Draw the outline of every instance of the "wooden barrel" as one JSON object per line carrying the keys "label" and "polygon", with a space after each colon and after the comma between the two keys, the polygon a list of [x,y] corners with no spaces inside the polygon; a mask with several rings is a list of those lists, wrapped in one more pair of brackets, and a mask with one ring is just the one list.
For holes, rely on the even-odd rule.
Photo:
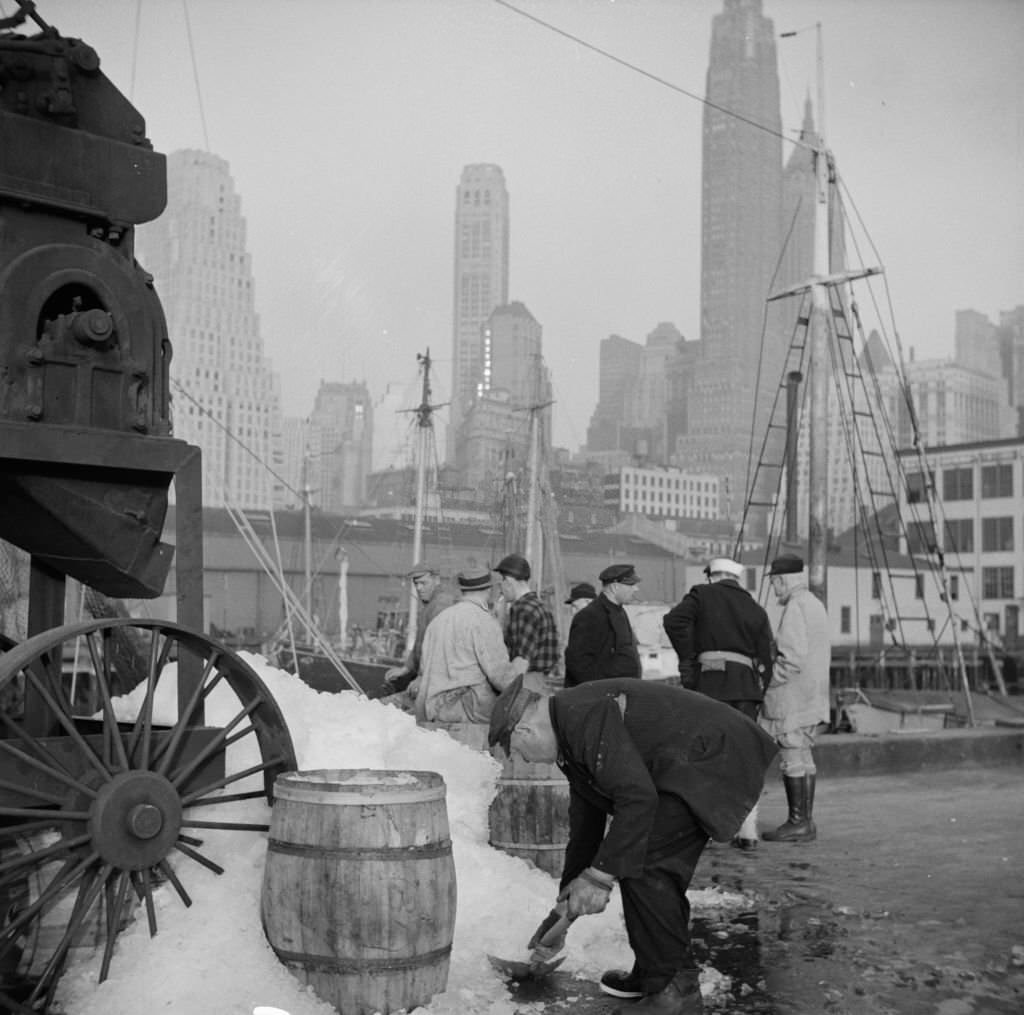
{"label": "wooden barrel", "polygon": [[497,794],[490,806],[490,844],[505,852],[525,859],[556,878],[561,875],[568,838],[569,823],[568,812],[569,790],[567,781],[555,764],[541,764],[526,762],[514,749],[510,756],[496,755],[503,763],[503,771],[498,783]]}
{"label": "wooden barrel", "polygon": [[446,988],[456,909],[456,882],[442,776],[432,772],[352,770],[318,770],[283,774],[277,778],[262,891],[262,917],[265,933],[278,958],[318,995],[346,1015],[370,1015],[423,1006]]}

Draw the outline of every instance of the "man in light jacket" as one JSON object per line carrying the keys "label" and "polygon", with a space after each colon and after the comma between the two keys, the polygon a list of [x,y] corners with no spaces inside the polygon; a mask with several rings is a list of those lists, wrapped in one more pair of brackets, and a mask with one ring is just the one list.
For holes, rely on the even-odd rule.
{"label": "man in light jacket", "polygon": [[803,559],[787,553],[772,561],[769,573],[771,586],[783,610],[777,633],[777,655],[762,707],[761,724],[780,747],[780,767],[783,777],[789,811],[787,821],[773,831],[762,833],[765,841],[810,842],[816,838],[816,827],[813,820],[816,768],[812,751],[818,724],[829,721],[829,672],[831,657],[828,617],[824,606],[808,587]]}

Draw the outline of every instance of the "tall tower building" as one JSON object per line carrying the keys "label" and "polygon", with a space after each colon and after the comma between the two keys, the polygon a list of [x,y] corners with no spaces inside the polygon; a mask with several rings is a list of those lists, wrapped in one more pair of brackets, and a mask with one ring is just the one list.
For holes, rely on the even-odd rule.
{"label": "tall tower building", "polygon": [[452,373],[450,419],[448,430],[448,459],[457,460],[462,425],[483,382],[483,327],[494,309],[508,302],[509,274],[509,197],[501,167],[489,164],[475,164],[464,167],[456,193]]}
{"label": "tall tower building", "polygon": [[336,513],[364,504],[367,478],[371,468],[373,425],[372,405],[365,382],[342,383],[321,381],[309,422],[307,455],[307,476],[312,492],[311,503],[325,512]]}
{"label": "tall tower building", "polygon": [[465,484],[478,492],[489,493],[496,483],[500,484],[508,473],[523,469],[528,459],[531,410],[538,412],[540,452],[545,458],[550,450],[552,388],[549,371],[542,356],[542,328],[524,304],[517,301],[495,308],[482,329],[483,349],[480,387],[464,420],[463,434],[455,461]]}
{"label": "tall tower building", "polygon": [[[763,16],[761,0],[725,0],[724,11],[713,18],[703,126],[701,318],[701,355],[688,396],[688,433],[677,440],[677,452],[689,469],[721,475],[726,481],[726,499],[734,515],[742,509],[752,423],[762,433],[781,368],[781,336],[768,333],[765,348],[778,364],[763,363],[761,346],[766,299],[779,253],[782,161],[781,121],[775,39],[771,20]],[[750,418],[756,395],[759,414],[756,422]],[[760,365],[761,391],[757,390]]]}
{"label": "tall tower building", "polygon": [[269,509],[273,502],[281,423],[279,381],[264,353],[255,306],[252,266],[246,247],[246,223],[226,160],[199,150],[181,150],[167,156],[168,202],[163,216],[137,230],[138,258],[152,274],[164,308],[174,355],[170,366],[174,435],[200,447],[203,453],[203,498],[206,506],[222,506],[228,501],[243,509]]}

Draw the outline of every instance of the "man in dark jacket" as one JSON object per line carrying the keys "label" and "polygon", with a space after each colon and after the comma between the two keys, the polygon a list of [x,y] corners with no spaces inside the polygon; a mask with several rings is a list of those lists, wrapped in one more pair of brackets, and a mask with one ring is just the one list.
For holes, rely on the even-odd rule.
{"label": "man in dark jacket", "polygon": [[740,712],[700,694],[655,682],[626,679],[593,681],[546,697],[526,688],[520,676],[501,694],[492,712],[489,740],[535,763],[557,763],[570,784],[569,835],[559,897],[572,917],[603,911],[616,880],[620,885],[627,936],[635,956],[632,971],[612,970],[603,975],[600,988],[613,996],[639,1000],[620,1010],[621,1014],[698,1015],[702,1010],[697,966],[691,951],[687,889],[708,838],[728,842],[760,794],[766,770],[778,749],[772,739]]}
{"label": "man in dark jacket", "polygon": [[604,569],[599,576],[602,587],[601,593],[588,605],[581,609],[572,619],[565,654],[565,687],[571,687],[589,681],[615,677],[641,677],[642,668],[635,634],[624,606],[634,598],[640,580],[632,564],[619,564]]}
{"label": "man in dark jacket", "polygon": [[[726,557],[713,558],[705,568],[707,583],[693,586],[678,604],[663,617],[663,627],[677,655],[682,686],[731,705],[756,722],[765,690],[771,678],[773,645],[770,621],[764,609],[739,583],[744,568],[737,562]],[[753,851],[758,841],[756,806],[732,843],[739,848]]]}

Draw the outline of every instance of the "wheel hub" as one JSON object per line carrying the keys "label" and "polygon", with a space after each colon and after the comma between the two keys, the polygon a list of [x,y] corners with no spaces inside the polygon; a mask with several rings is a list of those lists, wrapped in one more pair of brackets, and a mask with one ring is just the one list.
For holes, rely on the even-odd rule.
{"label": "wheel hub", "polygon": [[130,771],[117,774],[100,788],[91,808],[89,828],[94,847],[103,860],[121,869],[142,869],[155,865],[167,855],[177,838],[181,826],[182,810],[180,798],[176,789],[165,777],[149,771]]}

